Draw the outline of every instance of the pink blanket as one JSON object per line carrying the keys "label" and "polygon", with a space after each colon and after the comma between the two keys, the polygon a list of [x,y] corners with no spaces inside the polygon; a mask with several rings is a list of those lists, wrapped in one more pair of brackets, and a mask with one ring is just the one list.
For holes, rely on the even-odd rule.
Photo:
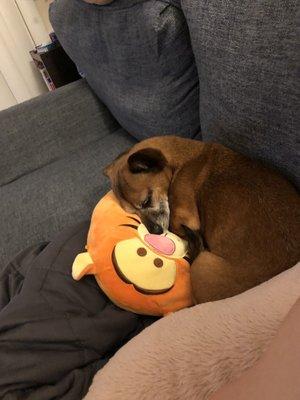
{"label": "pink blanket", "polygon": [[253,365],[259,358],[277,332],[281,323],[300,295],[300,262],[299,264],[257,287],[237,296],[216,302],[203,304],[175,313],[160,320],[145,330],[124,346],[96,376],[85,400],[180,400],[199,400],[206,399],[223,384],[238,376],[246,369]]}

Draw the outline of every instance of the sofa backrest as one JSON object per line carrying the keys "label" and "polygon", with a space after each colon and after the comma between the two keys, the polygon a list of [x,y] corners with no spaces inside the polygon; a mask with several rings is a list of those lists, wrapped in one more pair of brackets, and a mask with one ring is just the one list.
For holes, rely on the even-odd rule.
{"label": "sofa backrest", "polygon": [[104,6],[89,4],[81,0],[57,0],[52,5],[50,12],[51,21],[57,35],[64,48],[76,64],[100,99],[106,104],[114,116],[123,127],[140,140],[155,135],[173,134],[192,137],[200,131],[198,108],[199,104],[198,85],[198,76],[191,46],[187,24],[182,11],[171,4],[177,1],[156,1],[118,0]]}
{"label": "sofa backrest", "polygon": [[[221,143],[239,152],[262,161],[280,170],[300,187],[298,133],[300,128],[299,91],[298,77],[299,63],[297,44],[297,17],[299,13],[297,0],[246,0],[242,2],[235,0],[160,0],[116,0],[105,6],[87,4],[82,0],[56,0],[51,9],[51,21],[62,44],[81,71],[85,73],[89,84],[125,129],[140,139],[155,135],[173,134]],[[197,133],[201,124],[201,133]]]}
{"label": "sofa backrest", "polygon": [[200,92],[200,118],[203,140],[219,142],[235,150],[265,162],[279,169],[300,187],[299,158],[300,105],[299,98],[299,57],[297,25],[299,21],[299,0],[241,0],[182,0],[181,5],[187,20],[199,75]]}

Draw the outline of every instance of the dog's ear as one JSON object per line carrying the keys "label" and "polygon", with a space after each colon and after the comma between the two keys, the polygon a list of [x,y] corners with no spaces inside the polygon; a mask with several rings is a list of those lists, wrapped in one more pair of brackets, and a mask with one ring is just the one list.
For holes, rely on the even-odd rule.
{"label": "dog's ear", "polygon": [[117,156],[117,157],[114,161],[104,168],[103,173],[106,177],[111,178],[113,169],[117,160],[118,160],[129,152],[129,150],[126,150]]}
{"label": "dog's ear", "polygon": [[159,172],[163,170],[167,165],[167,161],[166,159],[160,150],[152,148],[146,148],[138,151],[132,154],[128,159],[128,163],[129,169],[131,173],[140,173]]}
{"label": "dog's ear", "polygon": [[103,169],[103,173],[106,177],[111,178],[111,175],[113,167],[115,162],[113,162],[107,166]]}

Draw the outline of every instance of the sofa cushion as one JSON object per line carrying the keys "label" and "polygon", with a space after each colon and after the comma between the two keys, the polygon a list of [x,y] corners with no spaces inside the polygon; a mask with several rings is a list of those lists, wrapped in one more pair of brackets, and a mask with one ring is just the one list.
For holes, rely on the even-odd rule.
{"label": "sofa cushion", "polygon": [[17,105],[1,112],[0,123],[0,149],[5,150],[1,152],[0,163],[0,186],[10,183],[22,176],[64,157],[70,153],[76,151],[86,145],[102,138],[120,126],[111,115],[108,110],[91,91],[86,81],[82,79],[51,92]]}
{"label": "sofa cushion", "polygon": [[90,143],[76,151],[71,152],[67,155],[29,173],[10,183],[0,187],[0,196],[2,206],[0,212],[0,266],[4,265],[13,256],[24,248],[38,241],[51,239],[55,233],[77,221],[88,219],[96,203],[109,188],[109,183],[102,173],[102,169],[123,150],[133,145],[135,140],[123,130],[119,129],[95,141]]}
{"label": "sofa cushion", "polygon": [[245,154],[262,160],[280,169],[296,183],[300,186],[299,163],[297,137],[300,125],[298,72],[299,68],[297,22],[299,18],[298,1],[294,0],[279,1],[253,0],[240,1],[216,0],[182,0],[181,4],[189,26],[193,48],[198,69],[200,86],[200,117],[203,140],[216,141]]}
{"label": "sofa cushion", "polygon": [[199,132],[198,97],[198,77],[186,22],[181,10],[172,5],[173,1],[145,1],[127,0],[117,1],[105,6],[88,4],[81,0],[56,0],[52,5],[50,12],[51,21],[57,35],[64,48],[86,78],[91,87],[125,129],[140,139],[155,135],[175,134],[190,137]]}

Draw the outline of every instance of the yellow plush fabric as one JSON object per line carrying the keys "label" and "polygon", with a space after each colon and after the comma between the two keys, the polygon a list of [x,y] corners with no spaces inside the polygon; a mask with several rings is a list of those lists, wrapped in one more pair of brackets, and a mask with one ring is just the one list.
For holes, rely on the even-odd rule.
{"label": "yellow plush fabric", "polygon": [[87,252],[79,254],[74,261],[72,274],[74,279],[78,280],[87,274],[93,274],[101,288],[112,301],[122,308],[141,314],[161,316],[192,305],[190,278],[190,267],[188,262],[185,258],[187,250],[186,242],[168,231],[162,235],[151,235],[137,216],[126,213],[120,206],[112,192],[109,192],[97,205],[94,210],[88,235],[86,248]]}

